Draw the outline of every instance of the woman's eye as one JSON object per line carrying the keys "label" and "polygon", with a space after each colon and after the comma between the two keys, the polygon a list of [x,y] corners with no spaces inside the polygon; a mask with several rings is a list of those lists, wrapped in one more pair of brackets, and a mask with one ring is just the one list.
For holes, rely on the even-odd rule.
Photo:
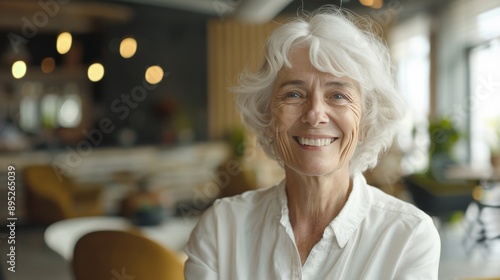
{"label": "woman's eye", "polygon": [[349,100],[349,98],[345,95],[347,94],[341,93],[332,93],[329,97],[330,100],[340,102],[344,102]]}
{"label": "woman's eye", "polygon": [[338,94],[333,94],[332,97],[333,99],[340,100],[345,99],[345,96],[342,94],[340,94],[336,93]]}
{"label": "woman's eye", "polygon": [[288,98],[300,98],[301,96],[302,95],[296,92],[290,92],[285,95],[287,99]]}

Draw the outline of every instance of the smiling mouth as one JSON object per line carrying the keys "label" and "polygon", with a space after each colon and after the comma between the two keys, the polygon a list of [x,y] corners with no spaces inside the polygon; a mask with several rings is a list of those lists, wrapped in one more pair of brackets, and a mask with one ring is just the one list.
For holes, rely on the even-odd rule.
{"label": "smiling mouth", "polygon": [[312,146],[319,147],[326,146],[332,143],[336,140],[338,139],[338,137],[330,138],[315,139],[300,137],[293,137],[295,141],[301,145],[306,146]]}

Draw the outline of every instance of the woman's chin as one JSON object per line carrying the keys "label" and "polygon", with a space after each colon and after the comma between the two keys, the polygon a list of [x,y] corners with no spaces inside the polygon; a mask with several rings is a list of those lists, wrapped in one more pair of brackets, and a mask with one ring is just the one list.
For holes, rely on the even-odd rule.
{"label": "woman's chin", "polygon": [[285,165],[294,172],[304,176],[318,177],[321,176],[329,176],[333,174],[340,174],[344,171],[348,176],[348,170],[337,164],[322,165],[314,164],[300,164],[296,165]]}

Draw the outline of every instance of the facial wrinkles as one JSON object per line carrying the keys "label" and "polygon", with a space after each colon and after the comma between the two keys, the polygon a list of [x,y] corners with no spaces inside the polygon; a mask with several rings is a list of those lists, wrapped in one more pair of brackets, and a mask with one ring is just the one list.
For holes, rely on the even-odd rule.
{"label": "facial wrinkles", "polygon": [[354,151],[356,147],[359,128],[359,121],[361,117],[361,109],[359,105],[351,104],[349,110],[354,113],[353,119],[352,121],[358,124],[353,129],[350,134],[345,134],[340,144],[341,148],[340,161],[340,165],[343,165],[345,161]]}
{"label": "facial wrinkles", "polygon": [[[280,124],[288,122],[280,118],[289,115],[282,110],[301,110],[301,118],[310,113],[315,114],[326,114],[328,118],[335,120],[346,118],[346,114],[352,113],[352,116],[342,122],[340,129],[347,127],[352,127],[352,131],[342,131],[343,135],[340,145],[339,166],[343,165],[347,158],[352,154],[356,147],[358,131],[359,129],[358,125],[361,114],[361,110],[359,102],[359,98],[354,97],[351,95],[347,96],[346,104],[330,104],[324,96],[323,92],[328,92],[328,90],[321,90],[321,100],[311,100],[319,97],[311,97],[305,98],[302,102],[291,104],[283,101],[281,94],[275,94],[273,100],[273,107],[272,122],[274,126],[275,137],[277,146],[275,146],[282,154],[283,159],[292,159],[292,154],[286,144],[291,140],[287,137],[287,131],[288,127],[284,127]],[[319,106],[323,107],[317,112],[312,112],[312,102],[325,102]],[[321,116],[312,116],[315,118],[321,118]],[[357,124],[353,126],[347,125],[353,123]]]}
{"label": "facial wrinkles", "polygon": [[281,153],[281,159],[283,160],[292,158],[292,152],[286,147],[289,147],[286,142],[290,140],[286,137],[281,137],[288,134],[285,127],[280,124],[284,123],[280,116],[283,114],[279,114],[285,109],[288,104],[281,100],[281,96],[274,96],[273,104],[272,121],[274,128],[274,137],[275,141],[274,144],[274,148],[277,153]]}
{"label": "facial wrinkles", "polygon": [[[360,99],[358,88],[352,82],[342,78],[336,77],[332,79],[331,75],[316,70],[312,65],[300,61],[293,64],[295,69],[282,69],[278,75],[273,91],[272,108],[272,126],[275,139],[274,148],[278,156],[286,162],[290,160],[294,162],[298,160],[294,154],[294,149],[290,149],[293,135],[288,135],[297,125],[311,125],[312,129],[322,122],[330,122],[340,130],[339,152],[337,156],[339,167],[343,165],[356,148],[361,112]],[[302,98],[291,100],[286,99],[287,93],[298,92]],[[336,93],[344,93],[345,100],[329,99]],[[301,85],[289,81],[302,81]],[[320,107],[314,109],[312,105]],[[309,124],[303,123],[305,119]],[[293,119],[298,115],[298,119]]]}

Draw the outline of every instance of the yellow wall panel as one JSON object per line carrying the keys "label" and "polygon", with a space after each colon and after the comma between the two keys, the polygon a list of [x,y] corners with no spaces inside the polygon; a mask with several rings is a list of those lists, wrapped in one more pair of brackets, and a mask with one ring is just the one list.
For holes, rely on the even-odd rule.
{"label": "yellow wall panel", "polygon": [[208,57],[208,111],[209,135],[210,139],[214,140],[223,138],[229,129],[240,124],[239,113],[235,110],[233,94],[229,90],[229,88],[236,85],[237,75],[248,65],[255,71],[263,61],[263,50],[266,39],[278,23],[273,22],[262,24],[252,24],[229,20],[222,21],[218,19],[213,19],[207,23]]}

